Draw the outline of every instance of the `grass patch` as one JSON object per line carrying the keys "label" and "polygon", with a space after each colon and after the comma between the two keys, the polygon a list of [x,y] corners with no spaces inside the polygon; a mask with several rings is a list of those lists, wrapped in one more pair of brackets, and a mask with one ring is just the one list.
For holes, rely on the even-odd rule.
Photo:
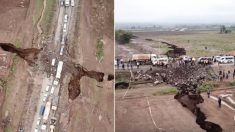
{"label": "grass patch", "polygon": [[200,86],[199,87],[200,92],[207,92],[208,90],[212,90],[212,89],[220,87],[218,86],[220,85],[212,82],[206,82],[204,83]]}
{"label": "grass patch", "polygon": [[33,23],[34,26],[38,20],[39,20],[41,13],[43,9],[43,0],[35,0],[34,9]]}
{"label": "grass patch", "polygon": [[16,48],[21,48],[21,43],[19,39],[16,39],[16,40],[15,44]]}
{"label": "grass patch", "polygon": [[96,56],[99,61],[101,61],[103,59],[104,55],[104,43],[102,39],[100,39],[97,41],[96,50]]}
{"label": "grass patch", "polygon": [[47,33],[48,33],[51,25],[54,14],[55,8],[56,0],[46,0],[46,5],[44,14],[42,20],[41,24],[44,32]]}
{"label": "grass patch", "polygon": [[229,82],[230,87],[231,86],[235,86],[235,81],[231,81],[233,82]]}
{"label": "grass patch", "polygon": [[176,88],[172,87],[167,87],[162,89],[161,89],[158,91],[152,94],[154,96],[161,95],[165,95],[176,94],[178,92]]}
{"label": "grass patch", "polygon": [[[220,31],[200,31],[198,32],[180,35],[162,35],[160,36],[161,38],[166,40],[171,41],[177,44],[177,46],[181,47],[185,47],[187,51],[187,55],[194,56],[194,57],[205,56],[211,56],[216,55],[222,53],[227,53],[234,50],[235,48],[235,33],[233,32],[229,34],[221,34],[217,33]],[[204,48],[207,47],[207,50]]]}
{"label": "grass patch", "polygon": [[6,126],[8,127],[4,128],[4,132],[12,132],[12,128],[10,126]]}

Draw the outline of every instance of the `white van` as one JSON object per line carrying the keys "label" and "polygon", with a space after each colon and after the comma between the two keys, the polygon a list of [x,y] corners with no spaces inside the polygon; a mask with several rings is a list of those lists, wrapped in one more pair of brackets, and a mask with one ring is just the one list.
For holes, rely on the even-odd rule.
{"label": "white van", "polygon": [[56,62],[55,57],[53,60],[52,58],[52,62],[51,65],[54,66],[55,66],[55,60]]}
{"label": "white van", "polygon": [[223,56],[219,58],[218,61],[220,63],[226,64],[230,63],[234,63],[234,56]]}
{"label": "white van", "polygon": [[66,34],[67,29],[67,25],[68,24],[64,23],[63,28],[63,32],[65,32]]}
{"label": "white van", "polygon": [[51,94],[53,94],[55,89],[56,88],[52,86],[51,90]]}
{"label": "white van", "polygon": [[53,82],[53,86],[54,84],[55,86],[59,84],[60,83],[56,80],[54,80]]}
{"label": "white van", "polygon": [[47,86],[46,88],[46,92],[48,92],[50,87],[51,86]]}
{"label": "white van", "polygon": [[64,16],[64,23],[67,23],[68,21],[68,15],[66,13]]}
{"label": "white van", "polygon": [[44,123],[41,127],[41,130],[46,130],[46,128],[47,128],[45,124]]}
{"label": "white van", "polygon": [[65,46],[61,46],[60,53],[60,55],[63,55],[64,47]]}
{"label": "white van", "polygon": [[61,45],[64,45],[65,43],[65,38],[66,37],[62,36],[61,43]]}

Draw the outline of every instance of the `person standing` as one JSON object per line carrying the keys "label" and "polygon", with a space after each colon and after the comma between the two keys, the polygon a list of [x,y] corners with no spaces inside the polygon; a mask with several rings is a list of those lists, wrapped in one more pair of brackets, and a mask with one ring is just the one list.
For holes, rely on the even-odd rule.
{"label": "person standing", "polygon": [[223,70],[222,76],[223,74],[223,80],[225,77],[225,72]]}
{"label": "person standing", "polygon": [[226,75],[226,79],[230,78],[229,77],[227,72]]}
{"label": "person standing", "polygon": [[219,96],[218,101],[219,108],[221,108],[221,103],[222,101],[220,97]]}
{"label": "person standing", "polygon": [[139,69],[139,65],[140,65],[138,61],[136,64],[137,65],[137,69]]}
{"label": "person standing", "polygon": [[208,88],[207,93],[209,99],[210,97],[210,90]]}
{"label": "person standing", "polygon": [[233,75],[233,80],[235,77],[235,70],[234,68]]}
{"label": "person standing", "polygon": [[234,116],[234,126],[235,124],[235,114]]}
{"label": "person standing", "polygon": [[125,65],[126,64],[122,63],[122,69],[125,70]]}

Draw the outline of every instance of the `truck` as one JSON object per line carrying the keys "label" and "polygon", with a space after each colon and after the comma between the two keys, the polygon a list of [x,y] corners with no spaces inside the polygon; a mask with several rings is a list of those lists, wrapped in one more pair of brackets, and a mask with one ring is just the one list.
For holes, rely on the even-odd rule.
{"label": "truck", "polygon": [[69,7],[70,3],[70,0],[65,0],[65,7]]}
{"label": "truck", "polygon": [[75,4],[74,0],[71,0],[71,5],[73,8]]}
{"label": "truck", "polygon": [[51,107],[51,102],[47,101],[49,102],[46,103],[45,110],[43,117],[43,120],[45,123],[48,119],[50,113]]}
{"label": "truck", "polygon": [[42,117],[44,115],[45,107],[46,106],[41,106],[40,109],[39,113]]}
{"label": "truck", "polygon": [[135,63],[140,63],[141,65],[144,64],[153,64],[153,61],[154,63],[157,57],[157,55],[155,54],[133,54],[132,57],[132,61],[137,62]]}
{"label": "truck", "polygon": [[60,79],[63,66],[63,61],[59,61],[56,74],[56,78],[59,79]]}

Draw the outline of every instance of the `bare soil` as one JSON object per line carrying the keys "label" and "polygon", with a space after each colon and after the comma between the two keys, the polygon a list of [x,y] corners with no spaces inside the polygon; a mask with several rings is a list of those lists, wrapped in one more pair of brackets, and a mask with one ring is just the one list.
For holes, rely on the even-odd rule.
{"label": "bare soil", "polygon": [[[35,1],[25,0],[0,0],[0,17],[5,19],[1,19],[0,28],[0,43],[10,43],[15,44],[18,40],[18,45],[22,48],[32,48],[32,42],[33,26],[32,22],[34,5],[33,2]],[[7,86],[4,87],[4,93],[3,91],[0,98],[4,97],[4,102],[1,102],[2,107],[1,108],[1,116],[0,120],[1,122],[7,119],[11,119],[5,127],[1,126],[2,131],[4,129],[10,131],[17,131],[19,124],[21,120],[21,115],[24,110],[26,106],[24,105],[27,98],[28,98],[26,93],[30,92],[30,89],[28,89],[31,80],[27,70],[28,70],[29,66],[23,59],[16,57],[16,65],[14,73],[13,73],[7,77],[8,83],[7,81]],[[10,57],[13,54],[9,54]]]}
{"label": "bare soil", "polygon": [[[154,91],[154,87],[147,87],[142,86],[142,88],[130,89],[124,99],[123,96],[127,90],[116,90],[116,111],[115,109],[116,117],[116,132],[126,132],[145,131],[152,132],[159,131],[158,127],[159,128],[162,128],[162,131],[171,132],[186,132],[190,131],[195,132],[205,132],[195,122],[196,118],[193,113],[186,108],[181,105],[178,101],[174,99],[174,95],[153,96],[152,93]],[[202,96],[205,102],[199,105],[201,109],[205,114],[207,118],[207,121],[213,122],[219,124],[225,132],[226,131],[233,132],[234,128],[234,122],[233,120],[234,112],[227,107],[223,107],[219,109],[216,101],[207,98],[203,93]],[[158,128],[155,127],[150,115],[149,108],[146,97],[148,97],[152,113],[152,116]],[[145,90],[150,88],[150,90]]]}

